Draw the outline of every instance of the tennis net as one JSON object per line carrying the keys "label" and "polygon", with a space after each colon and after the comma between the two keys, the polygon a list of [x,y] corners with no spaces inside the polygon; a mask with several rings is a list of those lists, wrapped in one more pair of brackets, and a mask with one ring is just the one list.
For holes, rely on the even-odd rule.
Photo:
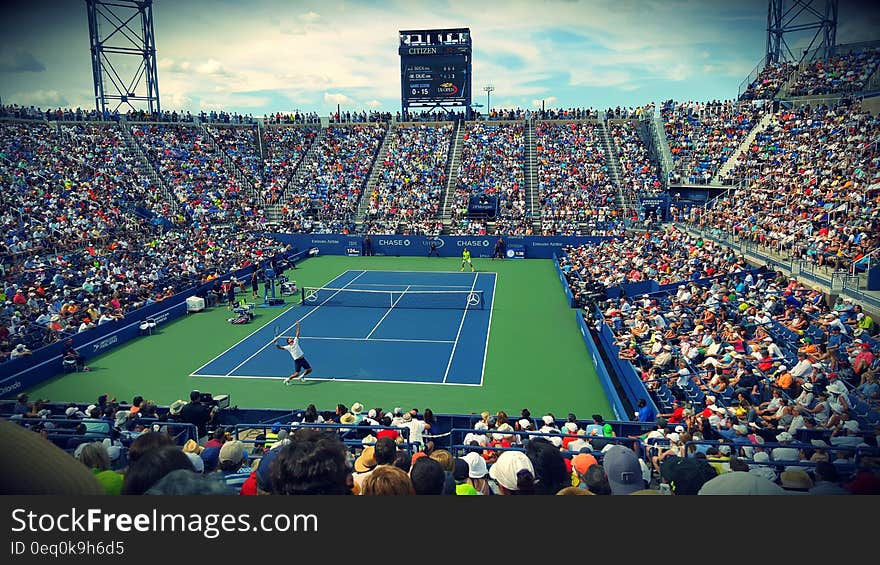
{"label": "tennis net", "polygon": [[302,287],[302,304],[309,306],[339,306],[381,308],[424,309],[484,309],[483,290],[433,290],[429,291],[409,290],[368,290],[319,287]]}

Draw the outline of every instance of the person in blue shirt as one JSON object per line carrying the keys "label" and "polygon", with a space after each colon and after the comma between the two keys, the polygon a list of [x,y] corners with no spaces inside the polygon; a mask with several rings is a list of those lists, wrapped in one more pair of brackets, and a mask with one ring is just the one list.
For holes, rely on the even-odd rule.
{"label": "person in blue shirt", "polygon": [[645,399],[641,397],[637,404],[637,411],[636,413],[638,422],[655,422],[657,414],[655,409],[647,403]]}

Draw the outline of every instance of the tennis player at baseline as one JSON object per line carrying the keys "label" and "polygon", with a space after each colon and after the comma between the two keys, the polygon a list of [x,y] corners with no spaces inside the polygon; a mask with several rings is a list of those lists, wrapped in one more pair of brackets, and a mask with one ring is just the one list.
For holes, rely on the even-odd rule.
{"label": "tennis player at baseline", "polygon": [[285,385],[289,385],[292,380],[299,378],[300,382],[305,382],[305,376],[312,372],[312,367],[306,359],[304,353],[300,347],[299,340],[301,326],[299,321],[296,322],[296,332],[294,338],[287,338],[287,345],[282,346],[276,343],[276,347],[289,352],[294,361],[294,367],[295,371],[283,381]]}

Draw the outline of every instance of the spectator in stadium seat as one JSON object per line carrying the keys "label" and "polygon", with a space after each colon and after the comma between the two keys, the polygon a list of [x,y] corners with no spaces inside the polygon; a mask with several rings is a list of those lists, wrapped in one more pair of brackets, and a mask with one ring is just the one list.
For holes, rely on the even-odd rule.
{"label": "spectator in stadium seat", "polygon": [[389,465],[384,465],[378,467],[364,479],[362,488],[360,494],[366,496],[404,496],[417,494],[415,490],[412,482],[407,472],[397,467]]}
{"label": "spectator in stadium seat", "polygon": [[233,494],[239,494],[243,484],[251,474],[252,470],[248,463],[248,458],[244,443],[238,440],[232,440],[224,443],[219,452],[219,468],[223,475],[223,480],[230,489]]}
{"label": "spectator in stadium seat", "polygon": [[[107,448],[104,442],[92,442],[83,445],[75,451],[77,454],[76,459],[94,473],[95,477],[108,495],[120,495],[124,479],[123,475],[111,469],[111,458]],[[119,447],[114,447],[118,454]]]}
{"label": "spectator in stadium seat", "polygon": [[536,437],[527,442],[526,449],[526,455],[532,463],[535,473],[535,494],[551,495],[566,487],[571,485],[571,475],[567,468],[563,457],[558,447],[549,442],[546,438]]}
{"label": "spectator in stadium seat", "polygon": [[526,454],[518,451],[503,451],[489,468],[489,475],[493,482],[493,493],[503,495],[535,495],[536,483],[535,471],[531,461]]}
{"label": "spectator in stadium seat", "polygon": [[632,449],[621,445],[612,445],[604,453],[602,465],[613,495],[626,495],[646,487],[639,458]]}
{"label": "spectator in stadium seat", "polygon": [[291,443],[281,448],[276,460],[269,470],[272,495],[307,495],[328,494],[345,495],[352,494],[353,483],[350,466],[347,459],[347,449],[336,433],[299,428],[293,433]]}
{"label": "spectator in stadium seat", "polygon": [[181,451],[177,446],[171,445],[152,449],[146,452],[127,468],[121,491],[121,495],[142,495],[167,474],[178,469],[184,469],[194,473],[194,469],[188,456]]}
{"label": "spectator in stadium seat", "polygon": [[469,469],[467,482],[482,495],[491,495],[492,493],[488,476],[488,470],[485,460],[476,452],[471,451],[462,458],[468,463]]}
{"label": "spectator in stadium seat", "polygon": [[[421,457],[413,462],[410,471],[410,478],[417,495],[437,495],[448,494],[445,492],[446,481],[446,472],[441,464],[437,461],[428,457]],[[455,494],[454,489],[451,494]]]}

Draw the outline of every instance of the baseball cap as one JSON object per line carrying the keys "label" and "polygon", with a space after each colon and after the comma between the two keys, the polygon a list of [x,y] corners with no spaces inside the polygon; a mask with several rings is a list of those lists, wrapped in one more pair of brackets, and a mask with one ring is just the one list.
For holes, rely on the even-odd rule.
{"label": "baseball cap", "polygon": [[260,459],[256,472],[257,485],[259,489],[267,492],[271,492],[270,467],[271,463],[275,460],[280,452],[280,450],[271,450]]}
{"label": "baseball cap", "polygon": [[571,459],[572,466],[579,474],[584,475],[591,466],[598,463],[596,459],[592,454],[586,453],[580,453]]}
{"label": "baseball cap", "polygon": [[661,476],[669,483],[673,493],[677,495],[696,495],[702,486],[708,481],[717,476],[717,472],[707,461],[694,458],[671,457],[664,460],[660,467]]}
{"label": "baseball cap", "polygon": [[224,443],[219,452],[219,462],[222,463],[226,461],[233,462],[240,462],[244,460],[245,456],[244,443],[238,440],[234,440],[232,441],[228,441]]}
{"label": "baseball cap", "polygon": [[619,445],[611,445],[604,454],[603,464],[613,495],[625,495],[644,488],[641,466],[635,453],[629,448]]}

